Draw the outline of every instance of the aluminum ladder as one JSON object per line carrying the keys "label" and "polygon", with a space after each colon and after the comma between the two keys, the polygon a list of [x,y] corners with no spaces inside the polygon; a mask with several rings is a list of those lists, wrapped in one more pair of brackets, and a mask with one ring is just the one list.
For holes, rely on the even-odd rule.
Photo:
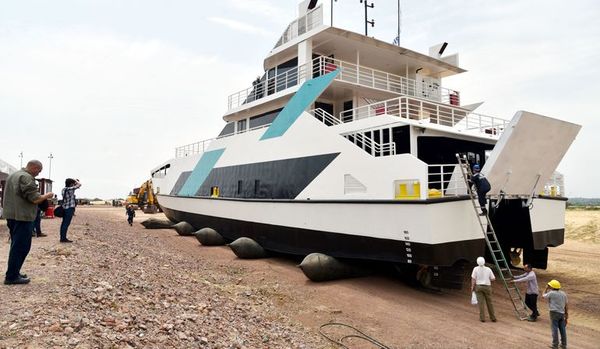
{"label": "aluminum ladder", "polygon": [[514,278],[507,261],[505,257],[487,213],[484,215],[480,215],[481,208],[476,195],[471,188],[469,181],[470,176],[472,176],[470,165],[466,157],[456,154],[460,169],[470,198],[479,224],[486,241],[486,243],[503,284],[513,305],[515,313],[520,321],[528,318],[528,312],[523,298],[519,289],[515,283],[511,282]]}

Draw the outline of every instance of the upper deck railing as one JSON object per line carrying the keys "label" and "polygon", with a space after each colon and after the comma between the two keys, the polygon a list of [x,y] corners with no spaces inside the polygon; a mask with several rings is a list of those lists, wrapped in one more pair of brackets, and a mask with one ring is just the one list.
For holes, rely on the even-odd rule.
{"label": "upper deck railing", "polygon": [[239,107],[240,106],[252,102],[297,85],[299,80],[306,78],[307,66],[306,64],[291,69],[281,73],[273,77],[255,81],[253,86],[233,94],[228,97],[228,110]]}
{"label": "upper deck railing", "polygon": [[340,72],[336,78],[337,80],[375,89],[411,96],[428,99],[434,101],[454,105],[459,105],[459,92],[457,91],[442,87],[431,81],[419,81],[379,70],[336,59],[328,57],[321,56],[313,59],[313,77],[332,71],[340,67]]}
{"label": "upper deck railing", "polygon": [[290,23],[280,38],[277,42],[274,48],[276,48],[311,30],[323,24],[323,16],[322,5],[319,6],[309,11],[306,15],[302,16],[295,20]]}
{"label": "upper deck railing", "polygon": [[299,81],[322,75],[340,68],[340,72],[336,78],[336,80],[374,89],[427,99],[433,101],[451,105],[459,105],[459,91],[437,86],[435,83],[419,81],[412,79],[363,66],[328,57],[320,56],[312,60],[312,63],[299,66],[283,72],[274,76],[253,82],[253,86],[228,96],[228,111],[244,104],[252,102],[297,85]]}
{"label": "upper deck railing", "polygon": [[508,120],[472,112],[454,106],[428,102],[423,100],[409,97],[399,97],[388,100],[374,103],[345,111],[340,113],[340,121],[344,123],[385,114],[399,117],[405,119],[415,120],[450,127],[462,131],[474,131],[495,136],[499,136],[507,126],[509,122]]}
{"label": "upper deck railing", "polygon": [[210,144],[216,138],[211,138],[213,139],[209,139],[193,143],[178,147],[175,150],[175,156],[176,158],[189,156],[195,154],[204,153]]}

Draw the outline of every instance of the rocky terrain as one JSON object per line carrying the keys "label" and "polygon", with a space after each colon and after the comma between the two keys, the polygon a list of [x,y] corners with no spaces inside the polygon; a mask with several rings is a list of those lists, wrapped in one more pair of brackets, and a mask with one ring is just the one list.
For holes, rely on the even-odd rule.
{"label": "rocky terrain", "polygon": [[[381,273],[366,277],[320,283],[309,282],[297,267],[298,260],[287,258],[272,258],[253,260],[238,260],[227,246],[213,247],[201,246],[194,237],[181,237],[173,229],[146,230],[138,223],[149,216],[139,212],[133,227],[128,226],[123,208],[102,208],[80,207],[74,219],[69,237],[74,240],[73,244],[58,243],[59,219],[44,219],[42,225],[48,237],[34,238],[31,252],[22,271],[32,277],[29,285],[0,286],[0,348],[340,348],[318,334],[323,323],[338,322],[351,325],[391,348],[544,348],[551,342],[546,303],[540,301],[541,318],[537,323],[520,322],[514,316],[506,294],[497,282],[494,289],[498,323],[479,323],[476,307],[469,305],[469,291],[445,291],[439,294],[417,290],[391,275]],[[551,250],[548,270],[538,272],[541,286],[551,278],[559,278],[570,297],[571,317],[568,325],[570,348],[597,348],[600,341],[600,271],[595,264],[600,254],[599,245],[580,241],[567,241],[563,246]],[[7,229],[4,221],[0,221],[0,265],[4,273],[8,249]],[[332,325],[322,330],[337,338],[352,333],[352,328]],[[350,348],[376,348],[366,341],[352,338],[345,341]],[[568,224],[586,225],[588,221],[572,222]]]}

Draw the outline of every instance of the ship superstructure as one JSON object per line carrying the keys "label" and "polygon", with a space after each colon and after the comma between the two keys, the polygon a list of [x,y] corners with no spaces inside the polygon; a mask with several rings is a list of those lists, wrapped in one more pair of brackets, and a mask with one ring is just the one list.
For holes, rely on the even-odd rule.
{"label": "ship superstructure", "polygon": [[440,45],[434,46],[427,55],[332,26],[324,22],[327,6],[301,2],[299,17],[291,22],[264,61],[264,74],[247,88],[229,96],[224,117],[226,124],[217,138],[177,147],[175,157],[152,169],[153,181],[164,213],[174,221],[186,221],[198,228],[213,227],[228,240],[249,236],[267,250],[300,255],[319,252],[336,257],[385,261],[415,269],[427,267],[440,285],[444,285],[442,270],[451,271],[485,253],[485,242],[456,164],[456,154],[464,154],[471,164],[481,164],[491,183],[490,216],[504,250],[523,249],[525,260],[535,267],[546,268],[548,247],[562,245],[564,234],[564,213],[566,200],[560,187],[546,185],[581,126],[527,112],[517,112],[511,120],[476,113],[473,106],[461,105],[461,92],[443,87],[441,79],[466,71],[458,66],[458,54],[442,57]]}

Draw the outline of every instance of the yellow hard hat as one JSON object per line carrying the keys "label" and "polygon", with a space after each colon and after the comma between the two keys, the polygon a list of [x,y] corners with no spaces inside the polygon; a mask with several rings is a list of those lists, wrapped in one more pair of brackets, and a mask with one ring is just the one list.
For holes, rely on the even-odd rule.
{"label": "yellow hard hat", "polygon": [[561,287],[561,285],[559,281],[556,280],[552,280],[548,282],[548,284],[551,288],[556,289],[560,289]]}

